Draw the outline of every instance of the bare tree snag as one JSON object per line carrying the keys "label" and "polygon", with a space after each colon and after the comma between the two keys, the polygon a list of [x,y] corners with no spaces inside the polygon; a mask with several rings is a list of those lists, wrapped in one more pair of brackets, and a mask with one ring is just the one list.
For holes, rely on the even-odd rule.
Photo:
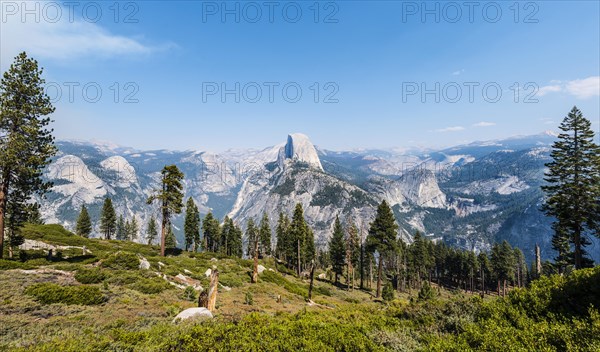
{"label": "bare tree snag", "polygon": [[311,301],[312,299],[312,293],[314,281],[314,277],[315,265],[314,261],[315,260],[311,261],[310,279],[310,283],[308,293],[308,300]]}
{"label": "bare tree snag", "polygon": [[542,270],[541,259],[540,248],[538,244],[536,243],[535,247],[535,251],[536,269],[536,273],[537,277],[541,276]]}
{"label": "bare tree snag", "polygon": [[215,270],[212,270],[210,284],[208,292],[208,299],[207,306],[206,308],[212,312],[215,310],[217,296],[218,286],[218,278],[219,274],[217,269],[213,269]]}
{"label": "bare tree snag", "polygon": [[254,243],[254,257],[253,270],[251,279],[251,283],[257,283],[258,281],[258,240],[255,240]]}

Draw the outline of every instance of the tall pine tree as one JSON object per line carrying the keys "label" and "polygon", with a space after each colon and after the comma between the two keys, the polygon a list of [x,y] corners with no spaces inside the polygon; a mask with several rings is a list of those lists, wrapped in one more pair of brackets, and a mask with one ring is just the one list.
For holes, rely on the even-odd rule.
{"label": "tall pine tree", "polygon": [[384,199],[378,207],[375,220],[370,224],[369,233],[367,237],[367,247],[371,253],[377,252],[379,256],[378,261],[378,271],[376,297],[380,297],[381,293],[382,278],[383,272],[383,262],[386,256],[395,251],[395,249],[397,244],[396,239],[398,227],[391,209]]}
{"label": "tall pine tree", "polygon": [[290,222],[288,216],[281,212],[280,212],[277,224],[276,231],[276,256],[281,260],[287,262],[287,257],[289,250],[289,230]]}
{"label": "tall pine tree", "polygon": [[146,234],[147,241],[148,245],[152,245],[152,244],[156,239],[158,236],[157,225],[156,220],[154,216],[151,216],[151,217],[147,225]]}
{"label": "tall pine tree", "polygon": [[119,215],[117,223],[115,232],[117,241],[118,240],[125,240],[126,238],[126,223],[124,219],[123,215]]}
{"label": "tall pine tree", "polygon": [[[52,184],[42,179],[42,171],[56,151],[51,129],[46,128],[51,121],[47,116],[55,111],[50,99],[44,90],[45,81],[42,77],[43,69],[39,67],[37,61],[30,58],[24,52],[19,54],[0,80],[0,241],[0,259],[3,255],[5,228],[17,233],[27,214],[25,210],[33,194],[42,195],[49,190]],[[10,222],[5,221],[8,215]]]}
{"label": "tall pine tree", "polygon": [[246,230],[247,245],[246,254],[248,257],[253,258],[255,254],[255,247],[259,242],[259,232],[255,224],[254,220],[251,218],[247,221]]}
{"label": "tall pine tree", "polygon": [[117,220],[116,214],[110,198],[105,198],[103,205],[100,221],[100,229],[101,233],[105,235],[105,239],[110,240],[115,233],[116,228]]}
{"label": "tall pine tree", "polygon": [[329,255],[331,262],[333,271],[335,275],[335,283],[338,284],[339,276],[343,274],[343,271],[345,267],[346,251],[344,240],[344,233],[338,216],[336,216],[332,236],[329,243]]}
{"label": "tall pine tree", "polygon": [[199,238],[200,226],[200,221],[198,209],[192,197],[189,198],[186,204],[186,210],[184,224],[185,246],[186,251],[193,245],[196,238]]}
{"label": "tall pine tree", "polygon": [[259,236],[260,240],[259,247],[259,257],[263,258],[271,255],[271,239],[272,233],[270,228],[268,215],[264,212],[259,227]]}
{"label": "tall pine tree", "polygon": [[162,188],[154,194],[148,198],[147,203],[150,204],[157,199],[160,203],[160,209],[162,214],[161,235],[161,256],[165,256],[165,242],[168,230],[170,230],[172,215],[181,213],[183,206],[183,187],[182,183],[184,175],[175,164],[164,167],[161,172],[161,184]]}
{"label": "tall pine tree", "polygon": [[554,249],[558,252],[557,263],[562,266],[566,264],[573,264],[577,269],[585,267],[593,266],[593,261],[588,258],[585,248],[590,244],[589,235],[600,236],[600,147],[594,143],[594,133],[591,128],[591,124],[576,106],[572,108],[559,127],[562,132],[558,135],[558,140],[553,145],[551,155],[553,161],[547,164],[548,169],[545,180],[547,184],[542,187],[547,197],[543,208],[547,215],[555,218],[553,243]]}
{"label": "tall pine tree", "polygon": [[205,217],[202,223],[203,237],[203,246],[205,251],[218,252],[220,244],[220,227],[218,219],[213,216],[212,212],[209,212]]}
{"label": "tall pine tree", "polygon": [[92,225],[91,220],[89,214],[85,205],[82,205],[80,213],[77,220],[76,227],[76,234],[80,236],[88,238],[91,233],[92,229]]}

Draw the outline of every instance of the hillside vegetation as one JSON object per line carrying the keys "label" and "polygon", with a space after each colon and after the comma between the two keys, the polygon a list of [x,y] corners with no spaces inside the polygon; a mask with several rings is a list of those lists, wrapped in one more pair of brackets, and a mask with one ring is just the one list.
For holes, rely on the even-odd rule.
{"label": "hillside vegetation", "polygon": [[[129,351],[264,350],[351,351],[365,350],[398,351],[427,350],[450,351],[479,350],[598,351],[600,345],[600,267],[576,271],[568,276],[543,277],[532,282],[528,288],[512,290],[506,298],[487,298],[434,288],[429,296],[415,291],[402,294],[390,301],[375,300],[369,291],[348,290],[342,285],[332,285],[326,280],[317,280],[312,305],[306,302],[308,282],[294,277],[272,259],[260,260],[265,269],[256,285],[250,283],[252,261],[209,253],[182,253],[176,256],[159,257],[159,248],[123,241],[110,241],[78,237],[56,225],[26,225],[25,238],[58,246],[74,246],[87,248],[63,248],[49,260],[46,251],[27,250],[18,260],[0,260],[0,349],[30,351],[95,351],[102,350]],[[178,279],[177,275],[203,287],[208,287],[207,269],[216,267],[220,273],[220,284],[214,320],[173,323],[173,317],[185,308],[196,307],[197,293]],[[150,269],[138,269],[141,256],[150,263]]]}

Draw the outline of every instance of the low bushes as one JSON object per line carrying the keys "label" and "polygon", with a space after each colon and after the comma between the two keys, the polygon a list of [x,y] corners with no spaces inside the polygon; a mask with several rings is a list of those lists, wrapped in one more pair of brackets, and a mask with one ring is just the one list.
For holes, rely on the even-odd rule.
{"label": "low bushes", "polygon": [[172,286],[165,281],[161,278],[155,277],[157,278],[141,278],[139,279],[131,285],[131,288],[145,294],[157,294],[163,291],[171,288]]}
{"label": "low bushes", "polygon": [[139,259],[135,254],[126,252],[118,252],[111,255],[102,262],[102,267],[111,269],[120,270],[133,270],[139,268]]}
{"label": "low bushes", "polygon": [[64,304],[93,305],[100,304],[106,301],[99,288],[95,286],[79,285],[81,286],[62,286],[51,283],[40,283],[29,286],[25,289],[24,293],[32,296],[41,303],[46,304],[60,303]]}
{"label": "low bushes", "polygon": [[79,282],[83,284],[95,284],[101,282],[108,277],[101,269],[97,268],[82,268],[77,271],[75,275],[75,279]]}

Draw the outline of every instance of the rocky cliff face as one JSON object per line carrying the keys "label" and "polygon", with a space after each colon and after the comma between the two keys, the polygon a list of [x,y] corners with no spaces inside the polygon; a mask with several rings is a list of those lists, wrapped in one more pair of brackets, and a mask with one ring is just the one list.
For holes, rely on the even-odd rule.
{"label": "rocky cliff face", "polygon": [[311,167],[318,169],[316,170],[324,171],[316,150],[314,146],[306,135],[298,133],[288,135],[287,142],[282,148],[279,153],[277,162],[280,167],[284,169],[286,161],[290,160],[296,162],[304,163]]}
{"label": "rocky cliff face", "polygon": [[[329,236],[335,215],[352,220],[366,229],[373,218],[376,204],[384,198],[392,205],[404,239],[408,241],[416,229],[429,236],[463,248],[486,249],[492,242],[507,239],[514,245],[520,246],[528,257],[535,242],[540,243],[545,258],[551,258],[549,221],[540,211],[541,192],[539,187],[543,179],[544,163],[548,161],[549,145],[553,140],[552,136],[544,135],[515,138],[503,141],[479,142],[438,151],[411,151],[407,154],[390,151],[367,150],[348,152],[319,151],[304,134],[291,134],[284,143],[260,150],[230,150],[219,154],[196,151],[142,151],[112,146],[70,142],[59,142],[59,154],[45,172],[45,178],[54,182],[53,191],[42,201],[42,214],[46,221],[60,223],[73,230],[81,204],[87,205],[97,229],[101,206],[105,197],[112,197],[117,213],[129,218],[135,216],[140,224],[139,239],[143,238],[145,224],[151,215],[159,216],[157,205],[147,206],[144,200],[159,187],[160,171],[164,165],[175,164],[185,173],[185,197],[193,197],[203,214],[212,211],[219,219],[228,214],[242,226],[251,218],[259,219],[265,211],[270,216],[273,228],[280,210],[291,214],[296,203],[302,203],[308,221],[315,231],[319,243],[324,244]],[[174,219],[175,234],[182,240],[182,214]]]}

